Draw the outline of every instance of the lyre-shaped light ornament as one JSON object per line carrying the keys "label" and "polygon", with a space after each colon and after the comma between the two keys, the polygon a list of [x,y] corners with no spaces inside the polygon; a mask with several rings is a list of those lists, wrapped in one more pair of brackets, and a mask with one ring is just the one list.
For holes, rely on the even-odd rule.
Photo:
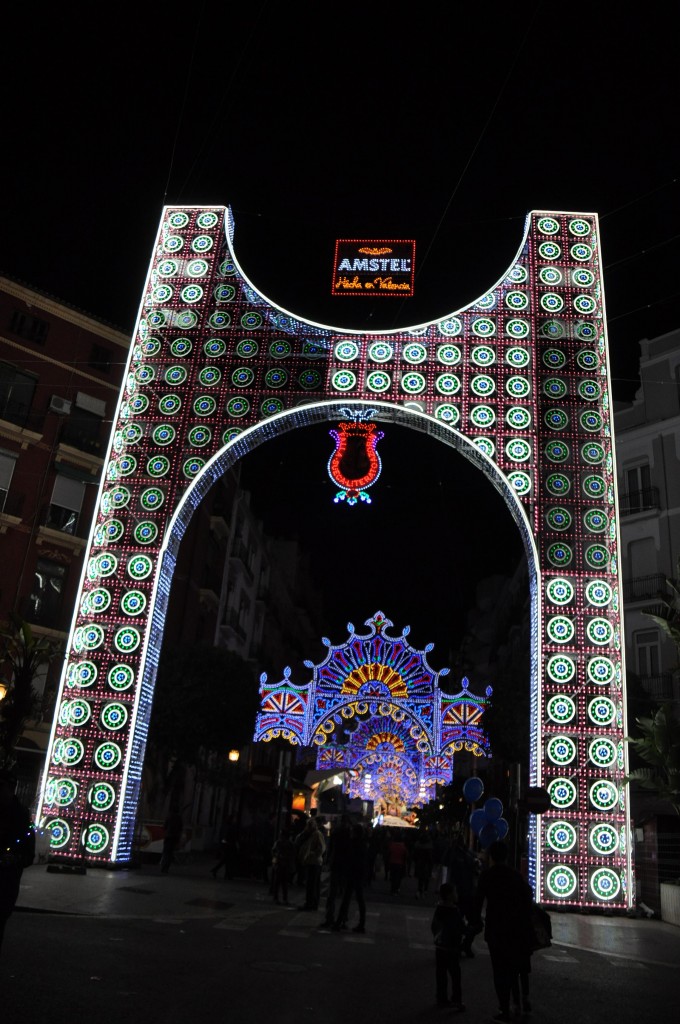
{"label": "lyre-shaped light ornament", "polygon": [[340,489],[334,497],[334,502],[346,501],[348,505],[355,505],[358,501],[372,503],[366,490],[373,485],[380,474],[382,466],[381,459],[377,452],[377,444],[384,435],[382,431],[377,430],[376,425],[367,421],[377,411],[372,409],[353,412],[343,408],[341,412],[348,417],[348,421],[339,422],[337,430],[331,430],[330,435],[334,438],[336,447],[328,462],[328,472],[331,479]]}

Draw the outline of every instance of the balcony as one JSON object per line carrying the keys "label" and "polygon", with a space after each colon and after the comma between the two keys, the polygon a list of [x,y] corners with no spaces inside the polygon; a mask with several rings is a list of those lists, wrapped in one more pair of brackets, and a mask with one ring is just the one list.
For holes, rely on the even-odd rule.
{"label": "balcony", "polygon": [[652,486],[641,490],[629,492],[619,491],[619,507],[621,516],[626,516],[644,512],[654,511],[660,509],[659,491],[658,487]]}
{"label": "balcony", "polygon": [[641,676],[641,682],[643,687],[647,694],[655,700],[669,700],[673,699],[673,675],[669,671],[655,676]]}
{"label": "balcony", "polygon": [[653,600],[657,602],[664,600],[668,597],[668,590],[665,575],[657,573],[645,576],[627,579],[623,580],[623,599],[625,604]]}
{"label": "balcony", "polygon": [[43,511],[37,539],[37,544],[50,543],[66,548],[77,555],[82,551],[86,543],[85,538],[78,535],[87,529],[87,522],[81,525],[79,513],[51,503]]}

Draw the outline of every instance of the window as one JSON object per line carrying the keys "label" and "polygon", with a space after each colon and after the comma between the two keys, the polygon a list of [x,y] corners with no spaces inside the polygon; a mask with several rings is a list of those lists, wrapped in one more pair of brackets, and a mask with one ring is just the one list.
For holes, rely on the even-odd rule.
{"label": "window", "polygon": [[5,363],[0,363],[0,417],[22,427],[27,422],[37,383],[37,378],[29,374],[24,373],[12,365]]}
{"label": "window", "polygon": [[10,331],[26,340],[39,344],[45,343],[49,328],[49,323],[27,313],[16,310],[11,315],[9,326]]}
{"label": "window", "polygon": [[27,600],[27,618],[34,623],[54,628],[58,628],[61,622],[62,614],[62,605],[67,571],[65,566],[47,559],[39,559],[36,566],[32,590]]}
{"label": "window", "polygon": [[655,540],[650,537],[633,541],[628,545],[629,571],[629,577],[636,578],[654,575],[657,571],[657,552]]}
{"label": "window", "polygon": [[85,491],[85,485],[82,481],[73,479],[62,474],[57,474],[48,511],[46,526],[75,536]]}
{"label": "window", "polygon": [[61,443],[98,456],[102,450],[101,432],[102,424],[102,418],[87,410],[75,406],[63,426],[60,436]]}
{"label": "window", "polygon": [[657,630],[647,630],[634,633],[635,659],[637,673],[642,679],[659,676],[660,671],[659,635]]}
{"label": "window", "polygon": [[97,344],[93,344],[90,355],[89,362],[89,366],[100,371],[102,373],[110,373],[112,362],[112,352],[107,348]]}
{"label": "window", "polygon": [[4,509],[12,477],[16,463],[16,458],[10,455],[0,452],[0,513]]}

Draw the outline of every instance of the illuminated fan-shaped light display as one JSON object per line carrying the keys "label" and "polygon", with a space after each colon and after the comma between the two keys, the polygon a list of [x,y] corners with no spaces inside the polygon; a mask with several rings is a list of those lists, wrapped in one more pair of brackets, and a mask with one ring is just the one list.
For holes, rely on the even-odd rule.
{"label": "illuminated fan-shaped light display", "polygon": [[[96,863],[127,864],[132,857],[145,747],[167,604],[180,541],[195,510],[217,479],[255,447],[295,427],[361,422],[360,414],[375,410],[372,420],[412,427],[453,448],[476,466],[502,494],[524,540],[531,587],[530,782],[555,794],[551,810],[529,819],[528,875],[540,901],[557,905],[630,907],[634,900],[626,753],[625,667],[621,639],[620,545],[599,223],[595,213],[530,212],[516,257],[495,285],[469,305],[424,324],[391,331],[355,331],[323,326],[292,315],[268,299],[245,277],[234,254],[232,211],[218,207],[165,207],[151,258],[102,476],[95,522],[90,536],[46,760],[39,812],[56,858],[82,858]],[[557,821],[574,830],[575,843],[566,847],[552,827]]]}
{"label": "illuminated fan-shaped light display", "polygon": [[408,643],[409,626],[397,637],[387,631],[394,624],[379,610],[366,623],[370,632],[361,635],[348,623],[349,639],[339,646],[323,638],[328,654],[322,663],[304,662],[312,672],[312,680],[303,687],[291,684],[289,667],[279,683],[268,684],[266,674],[261,677],[261,710],[257,717],[255,741],[268,741],[281,737],[296,745],[317,747],[317,768],[347,771],[349,780],[346,787],[350,796],[360,796],[383,808],[421,806],[433,797],[436,785],[452,781],[454,752],[465,749],[479,756],[490,753],[480,722],[492,690],[489,686],[484,697],[472,695],[466,678],[458,695],[443,694],[438,682],[450,669],[433,670],[426,661],[433,644],[420,651]]}

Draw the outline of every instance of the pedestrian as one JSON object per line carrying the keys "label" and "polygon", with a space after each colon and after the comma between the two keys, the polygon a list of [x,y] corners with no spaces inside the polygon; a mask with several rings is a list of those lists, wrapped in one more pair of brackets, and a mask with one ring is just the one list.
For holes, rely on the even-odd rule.
{"label": "pedestrian", "polygon": [[168,873],[170,867],[174,860],[174,853],[180,842],[183,829],[183,823],[181,814],[177,806],[173,805],[167,818],[164,824],[164,836],[160,867],[161,873]]}
{"label": "pedestrian", "polygon": [[294,871],[296,851],[289,830],[284,828],[272,846],[272,890],[273,900],[277,903],[282,902],[278,899],[280,891],[283,903],[288,905],[288,886]]}
{"label": "pedestrian", "polygon": [[352,930],[356,933],[365,933],[366,909],[364,894],[364,886],[366,881],[368,868],[368,840],[363,825],[356,823],[352,827],[348,853],[347,869],[345,873],[343,894],[338,916],[333,928],[339,930],[346,928],[349,914],[349,908],[352,896],[356,897],[359,913],[359,922]]}
{"label": "pedestrian", "polygon": [[0,770],[0,948],[2,944],[5,927],[17,901],[23,869],[32,864],[35,856],[35,835],[29,811],[16,796],[17,778],[10,769],[4,768]]}
{"label": "pedestrian", "polygon": [[[465,926],[465,920],[457,901],[456,888],[450,883],[442,883],[439,889],[439,902],[435,908],[431,923],[435,946],[435,969],[436,1001],[438,1006],[450,1006],[454,1012],[462,1012],[466,1009],[462,1001],[460,958],[461,941]],[[448,998],[448,987],[449,979],[451,984],[451,999]]]}
{"label": "pedestrian", "polygon": [[393,830],[395,834],[388,839],[387,850],[387,865],[389,873],[391,895],[399,895],[401,883],[405,872],[408,853],[406,845],[403,840],[400,830]]}
{"label": "pedestrian", "polygon": [[324,921],[321,927],[327,929],[334,927],[336,917],[336,902],[342,898],[344,891],[350,863],[350,844],[352,832],[352,823],[348,815],[343,814],[338,822],[333,824],[328,838],[326,862],[329,870],[328,885]]}
{"label": "pedestrian", "polygon": [[224,868],[224,880],[231,880],[234,876],[236,869],[239,848],[237,827],[232,817],[229,817],[223,826],[219,847],[219,859],[210,872],[216,879],[220,869]]}
{"label": "pedestrian", "polygon": [[510,1005],[511,994],[522,1013],[530,1012],[529,993],[529,979],[532,942],[531,913],[533,894],[529,885],[516,870],[507,864],[508,850],[506,843],[497,840],[489,846],[487,853],[490,866],[480,873],[475,900],[475,917],[480,920],[485,905],[484,936],[489,949],[495,990],[499,1003],[499,1011],[493,1019],[500,1022],[511,1021]]}
{"label": "pedestrian", "polygon": [[320,895],[320,887],[321,873],[326,847],[325,839],[319,827],[315,818],[309,818],[298,849],[300,863],[303,865],[305,874],[305,902],[300,909],[308,911],[318,910]]}
{"label": "pedestrian", "polygon": [[463,936],[461,953],[464,957],[471,958],[475,956],[472,945],[475,936],[479,931],[479,926],[474,924],[475,912],[475,892],[480,869],[479,861],[465,843],[464,839],[461,834],[449,847],[444,857],[444,865],[447,869],[447,878],[457,889],[459,906],[467,922],[466,930]]}

